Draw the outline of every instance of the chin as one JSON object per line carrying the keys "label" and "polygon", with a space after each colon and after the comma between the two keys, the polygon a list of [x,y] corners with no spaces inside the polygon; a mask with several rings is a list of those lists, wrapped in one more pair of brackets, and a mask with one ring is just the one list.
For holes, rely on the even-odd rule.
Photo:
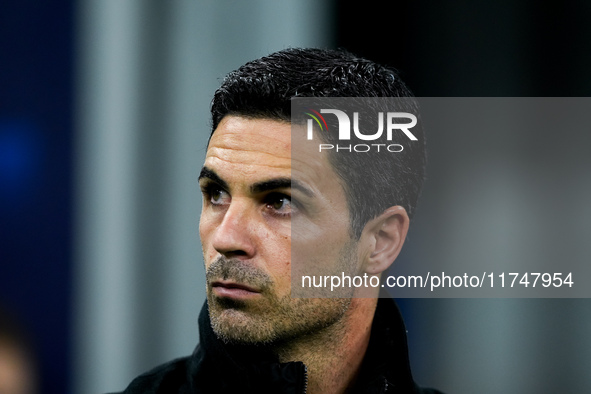
{"label": "chin", "polygon": [[277,338],[277,334],[271,325],[265,321],[264,316],[254,316],[241,310],[231,309],[220,309],[216,308],[210,311],[211,324],[215,333],[224,343],[235,344],[272,344]]}

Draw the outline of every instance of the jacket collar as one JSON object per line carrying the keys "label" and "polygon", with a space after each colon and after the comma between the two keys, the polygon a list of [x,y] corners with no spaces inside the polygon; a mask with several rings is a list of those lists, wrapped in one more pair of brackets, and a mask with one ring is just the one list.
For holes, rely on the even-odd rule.
{"label": "jacket collar", "polygon": [[418,388],[413,379],[410,366],[407,341],[407,332],[400,312],[394,300],[383,296],[379,299],[372,326],[370,340],[364,361],[362,365],[358,382],[365,387],[370,384],[376,386],[381,386],[389,388],[396,388],[396,392],[409,393],[418,392]]}

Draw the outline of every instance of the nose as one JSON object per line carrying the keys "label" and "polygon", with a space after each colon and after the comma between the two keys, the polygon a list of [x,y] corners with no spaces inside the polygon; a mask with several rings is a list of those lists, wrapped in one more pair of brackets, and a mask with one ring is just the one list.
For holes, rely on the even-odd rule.
{"label": "nose", "polygon": [[212,239],[212,247],[219,253],[228,258],[239,258],[248,259],[253,257],[255,253],[254,235],[252,231],[252,226],[254,225],[253,208],[249,207],[248,203],[235,198],[226,211],[220,224],[214,231]]}

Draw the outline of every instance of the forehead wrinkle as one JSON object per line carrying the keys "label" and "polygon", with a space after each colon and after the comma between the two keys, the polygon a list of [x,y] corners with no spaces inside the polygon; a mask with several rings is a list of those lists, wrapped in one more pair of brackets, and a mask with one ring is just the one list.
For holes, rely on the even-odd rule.
{"label": "forehead wrinkle", "polygon": [[[244,149],[215,148],[209,148],[206,156],[206,160],[213,158],[230,163],[238,164],[259,165],[269,167],[286,168],[290,168],[291,159],[288,157],[274,154],[270,152],[264,152],[254,149],[250,150]],[[283,162],[286,164],[278,164]]]}
{"label": "forehead wrinkle", "polygon": [[259,127],[248,127],[244,128],[240,127],[239,130],[234,130],[231,128],[226,127],[224,130],[218,133],[218,130],[214,131],[212,139],[223,140],[221,141],[228,140],[233,141],[242,140],[246,140],[253,135],[256,135],[260,137],[263,136],[268,139],[277,141],[279,143],[283,142],[284,137],[290,137],[286,140],[291,142],[291,130],[287,130],[283,136],[284,131],[278,130],[274,127],[269,129],[262,127],[266,130],[269,131],[263,135],[257,133],[262,129]]}
{"label": "forehead wrinkle", "polygon": [[287,156],[280,155],[265,151],[260,151],[260,148],[248,149],[241,148],[239,149],[223,147],[215,147],[208,149],[208,153],[207,156],[209,156],[209,152],[220,151],[230,151],[228,154],[232,154],[231,152],[235,152],[238,154],[245,154],[252,153],[266,155],[281,159],[290,159],[291,155]]}
{"label": "forehead wrinkle", "polygon": [[220,157],[216,155],[211,155],[206,158],[206,162],[211,159],[211,160],[215,160],[219,161],[233,165],[242,164],[247,164],[250,166],[254,166],[274,168],[281,169],[287,169],[291,170],[291,166],[289,163],[285,165],[278,164],[262,163],[253,162],[252,158],[245,160],[236,160]]}
{"label": "forehead wrinkle", "polygon": [[[284,139],[274,135],[262,135],[248,132],[248,131],[233,132],[228,130],[224,130],[216,137],[215,132],[210,143],[210,147],[226,149],[251,151],[261,149],[265,145],[259,143],[261,138],[265,137],[265,142],[272,145],[268,147],[268,151],[286,151],[291,153],[291,137]],[[247,149],[250,145],[251,149]]]}

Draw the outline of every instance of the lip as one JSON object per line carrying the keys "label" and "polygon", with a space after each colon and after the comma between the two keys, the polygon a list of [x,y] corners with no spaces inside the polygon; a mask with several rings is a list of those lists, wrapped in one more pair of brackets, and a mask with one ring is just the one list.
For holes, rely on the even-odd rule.
{"label": "lip", "polygon": [[213,293],[218,297],[229,298],[248,298],[256,296],[260,294],[258,290],[249,286],[239,283],[228,281],[221,281],[214,281],[211,285]]}

